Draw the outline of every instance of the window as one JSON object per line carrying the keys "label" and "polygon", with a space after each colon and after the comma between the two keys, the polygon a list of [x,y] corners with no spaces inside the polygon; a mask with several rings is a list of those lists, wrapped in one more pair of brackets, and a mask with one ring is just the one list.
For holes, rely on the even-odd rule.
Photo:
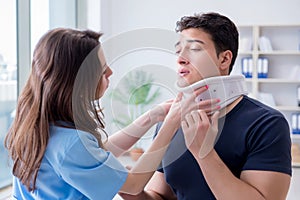
{"label": "window", "polygon": [[[4,147],[4,138],[12,122],[19,93],[27,80],[30,69],[32,54],[36,44],[42,35],[49,29],[57,27],[67,27],[74,28],[78,27],[78,12],[83,16],[86,14],[81,7],[85,8],[83,1],[65,0],[6,0],[0,0],[0,27],[1,25],[0,39],[0,123],[0,188],[8,185],[12,183],[11,167],[6,149]],[[77,4],[81,2],[80,6]]]}
{"label": "window", "polygon": [[8,185],[11,181],[11,176],[9,162],[6,149],[4,147],[4,139],[7,131],[12,121],[17,98],[17,68],[16,29],[16,1],[0,0],[0,11],[1,15],[0,20],[1,31],[0,36],[0,98],[0,158],[1,161],[0,164],[0,187]]}

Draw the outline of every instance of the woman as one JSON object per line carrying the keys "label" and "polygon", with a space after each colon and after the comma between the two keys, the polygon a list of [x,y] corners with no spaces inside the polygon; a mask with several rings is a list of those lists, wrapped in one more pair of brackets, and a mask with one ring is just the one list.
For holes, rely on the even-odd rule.
{"label": "woman", "polygon": [[[143,114],[133,123],[124,129],[108,137],[104,129],[103,115],[98,101],[103,95],[108,86],[112,71],[106,63],[99,41],[101,34],[91,31],[83,31],[68,29],[58,28],[49,31],[39,41],[35,49],[32,64],[32,70],[28,80],[18,100],[16,116],[5,140],[5,144],[13,161],[13,196],[17,199],[112,199],[119,190],[124,193],[135,194],[140,192],[158,166],[170,140],[180,124],[181,116],[198,107],[210,110],[212,105],[217,102],[209,101],[203,102],[199,104],[194,101],[195,96],[207,89],[205,88],[198,89],[192,97],[182,100],[180,94],[173,102],[168,101]],[[134,144],[153,124],[165,120],[161,130],[149,148],[130,171],[121,165],[115,157],[120,155]],[[181,104],[184,104],[184,113],[180,110]]]}

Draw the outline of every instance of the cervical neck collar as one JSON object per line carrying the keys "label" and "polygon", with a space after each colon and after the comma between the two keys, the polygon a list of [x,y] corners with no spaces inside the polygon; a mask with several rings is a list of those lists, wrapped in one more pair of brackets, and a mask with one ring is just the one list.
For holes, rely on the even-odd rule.
{"label": "cervical neck collar", "polygon": [[186,87],[180,87],[176,84],[176,88],[179,92],[183,92],[184,96],[192,94],[194,90],[203,86],[208,85],[208,90],[207,90],[196,97],[196,101],[202,101],[208,99],[212,99],[216,98],[220,99],[219,106],[220,104],[221,109],[225,107],[234,101],[242,95],[244,95],[248,94],[245,79],[243,75],[230,75],[228,76],[220,76],[207,78]]}

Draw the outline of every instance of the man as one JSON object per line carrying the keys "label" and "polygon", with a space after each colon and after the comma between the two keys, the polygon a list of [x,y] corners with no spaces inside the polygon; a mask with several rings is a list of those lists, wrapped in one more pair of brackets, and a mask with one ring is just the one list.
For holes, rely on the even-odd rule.
{"label": "man", "polygon": [[[256,200],[263,199],[278,200],[285,199],[288,191],[291,177],[291,158],[290,151],[291,143],[288,123],[281,113],[245,95],[241,95],[240,97],[220,111],[219,120],[214,119],[216,115],[210,118],[204,111],[194,111],[185,117],[182,124],[183,130],[179,129],[173,139],[162,161],[162,168],[157,171],[149,182],[144,192],[134,197],[122,196],[126,199],[205,199]],[[177,23],[177,31],[181,33],[179,41],[175,44],[178,57],[178,85],[184,87],[210,77],[229,75],[236,59],[238,48],[238,32],[233,22],[228,18],[217,13],[208,13],[200,15],[182,17]],[[207,155],[200,157],[199,152],[206,134],[218,131],[219,137],[213,149],[209,151]]]}

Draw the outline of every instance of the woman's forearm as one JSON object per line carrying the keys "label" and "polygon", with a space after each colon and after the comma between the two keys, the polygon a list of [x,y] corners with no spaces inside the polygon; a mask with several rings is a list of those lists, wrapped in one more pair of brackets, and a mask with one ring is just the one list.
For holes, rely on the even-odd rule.
{"label": "woman's forearm", "polygon": [[120,192],[128,194],[135,195],[143,191],[145,186],[152,176],[157,169],[166,151],[171,140],[175,133],[178,128],[178,123],[173,123],[171,119],[162,124],[162,126],[159,132],[153,141],[151,145],[147,151],[142,155],[134,167],[130,170],[126,181],[120,191]]}
{"label": "woman's forearm", "polygon": [[157,122],[152,119],[151,115],[151,111],[148,111],[139,117],[132,123],[126,127],[108,137],[108,140],[104,145],[107,150],[111,152],[117,157],[121,155],[126,151],[142,137],[153,125],[157,123]]}

